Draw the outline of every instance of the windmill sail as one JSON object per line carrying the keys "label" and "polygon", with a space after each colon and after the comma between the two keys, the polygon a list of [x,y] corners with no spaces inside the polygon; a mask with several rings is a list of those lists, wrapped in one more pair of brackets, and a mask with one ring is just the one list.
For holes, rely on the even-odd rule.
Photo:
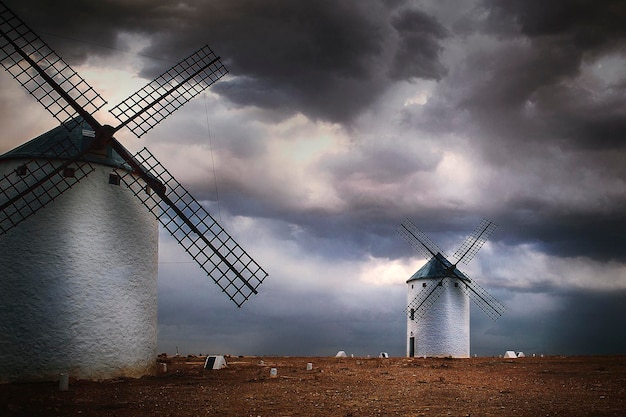
{"label": "windmill sail", "polygon": [[476,227],[474,231],[465,241],[453,255],[457,260],[457,264],[461,262],[467,265],[469,262],[480,249],[497,227],[497,225],[490,221],[483,219],[480,224]]}
{"label": "windmill sail", "polygon": [[72,121],[79,115],[88,120],[90,115],[105,105],[106,101],[15,14],[0,1],[0,64],[34,97],[61,123],[71,130],[76,126]]}
{"label": "windmill sail", "polygon": [[443,293],[444,289],[444,279],[437,281],[433,280],[427,283],[420,293],[411,301],[405,310],[405,312],[411,320],[417,320],[421,319]]}
{"label": "windmill sail", "polygon": [[490,318],[495,321],[503,314],[506,308],[484,289],[473,280],[469,280],[469,277],[468,280],[464,280],[460,285],[461,290]]}
{"label": "windmill sail", "polygon": [[137,137],[141,136],[169,115],[222,77],[227,74],[227,70],[216,55],[207,45],[200,49],[173,67],[113,108],[109,111],[120,121],[120,125],[115,130],[119,130],[122,126],[127,126]]}
{"label": "windmill sail", "polygon": [[437,255],[435,254],[440,254],[447,258],[447,256],[444,251],[437,246],[431,239],[409,220],[407,219],[402,223],[400,228],[396,230],[412,247],[423,255],[427,259]]}
{"label": "windmill sail", "polygon": [[455,253],[456,263],[452,264],[434,242],[416,226],[407,219],[401,224],[401,228],[396,231],[405,238],[412,247],[422,254],[431,258],[428,264],[435,273],[430,275],[441,279],[430,281],[409,304],[405,310],[411,319],[418,320],[423,317],[441,295],[444,287],[448,285],[447,277],[460,281],[459,285],[464,293],[486,314],[494,320],[500,317],[505,310],[504,306],[500,303],[484,289],[455,267],[460,262],[468,263],[475,255],[498,225],[490,221],[483,220]]}
{"label": "windmill sail", "polygon": [[[257,288],[268,275],[232,238],[185,188],[173,178],[148,150],[145,148],[133,157],[145,170],[141,177],[137,177],[126,171],[122,174],[121,179],[159,220],[164,227],[183,247],[199,265],[239,308],[252,295],[257,293]],[[156,189],[146,189],[146,183],[153,184],[157,181]]]}
{"label": "windmill sail", "polygon": [[64,140],[54,143],[50,146],[39,151],[43,158],[32,159],[19,165],[14,171],[9,173],[0,179],[0,235],[5,233],[57,198],[67,190],[72,187],[94,170],[89,162],[78,159],[83,155],[68,137]]}
{"label": "windmill sail", "polygon": [[[149,201],[126,176],[128,185],[185,249],[229,297],[240,307],[256,290],[267,274],[223,229],[181,185],[145,149],[134,158],[112,135],[126,125],[138,138],[227,73],[218,56],[207,46],[195,52],[110,111],[121,123],[116,127],[100,124],[92,115],[107,103],[72,69],[18,17],[0,1],[0,64],[59,121],[71,131],[76,125],[79,116],[93,128],[93,138],[71,158],[60,163],[30,161],[26,165],[24,178],[17,180],[10,174],[1,180],[0,207],[0,234],[18,224],[68,190],[93,169],[83,158],[91,153],[98,154],[109,146],[120,155],[133,172],[144,182],[143,192],[154,193],[159,197]],[[58,173],[65,169],[79,170],[79,175],[70,180],[59,179]]]}

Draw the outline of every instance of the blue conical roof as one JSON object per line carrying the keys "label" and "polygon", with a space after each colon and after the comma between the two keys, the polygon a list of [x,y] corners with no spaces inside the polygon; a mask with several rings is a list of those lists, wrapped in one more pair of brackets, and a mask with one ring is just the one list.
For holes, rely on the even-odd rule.
{"label": "blue conical roof", "polygon": [[[71,131],[62,125],[55,128],[11,150],[0,156],[0,160],[13,159],[53,158],[66,159],[70,159],[75,156],[77,152],[81,151],[89,147],[94,140],[94,132],[90,125],[80,117],[78,117],[69,122],[75,126]],[[105,150],[100,154],[93,154],[89,153],[84,155],[83,159],[87,161],[120,168],[129,168],[120,155],[108,145]],[[68,139],[75,145],[76,152],[72,153],[68,152],[64,154],[58,155],[50,150],[54,148],[54,145]]]}
{"label": "blue conical roof", "polygon": [[[412,275],[407,281],[407,283],[414,280],[425,278],[439,278],[448,277],[452,275],[448,270],[452,265],[444,256],[438,253],[429,260],[429,261]],[[457,273],[462,276],[460,271],[455,268],[453,273]]]}

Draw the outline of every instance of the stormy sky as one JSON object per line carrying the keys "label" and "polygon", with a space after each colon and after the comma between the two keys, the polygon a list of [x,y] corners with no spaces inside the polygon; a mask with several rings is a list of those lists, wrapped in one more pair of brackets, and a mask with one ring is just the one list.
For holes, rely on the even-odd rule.
{"label": "stormy sky", "polygon": [[[626,4],[617,0],[509,0],[405,0],[187,0],[73,0],[67,1],[3,0],[110,102],[108,109],[177,62],[207,43],[220,55],[230,74],[140,139],[125,131],[116,136],[132,151],[147,146],[270,274],[257,295],[238,310],[169,236],[161,233],[159,273],[159,351],[165,352],[296,355],[334,355],[339,349],[357,355],[405,355],[406,280],[426,261],[394,231],[408,217],[445,250],[452,254],[483,217],[500,225],[470,264],[461,268],[508,308],[495,323],[473,305],[471,312],[471,354],[496,355],[511,350],[540,354],[626,354],[626,71]],[[0,152],[4,152],[56,126],[56,121],[5,72],[0,75]],[[101,110],[98,120],[114,124],[112,116]]]}

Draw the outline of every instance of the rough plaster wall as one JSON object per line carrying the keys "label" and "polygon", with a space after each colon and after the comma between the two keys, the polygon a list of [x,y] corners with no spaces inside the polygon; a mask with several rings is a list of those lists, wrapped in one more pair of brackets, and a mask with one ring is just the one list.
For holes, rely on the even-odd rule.
{"label": "rough plaster wall", "polygon": [[[415,337],[415,356],[436,356],[469,357],[470,353],[469,336],[470,317],[469,298],[462,292],[461,288],[454,287],[454,280],[448,279],[443,292],[422,318],[414,321],[407,317],[407,357],[409,353],[409,346],[411,334]],[[419,279],[408,283],[408,302],[412,301],[423,288],[421,283],[430,281],[432,279]]]}
{"label": "rough plaster wall", "polygon": [[[157,342],[157,274],[158,225],[156,220],[126,187],[107,184],[111,168],[96,166],[96,170],[69,191],[0,238],[0,381],[58,379],[58,373],[65,372],[76,378],[96,379],[124,376],[136,377],[154,373]],[[19,162],[12,161],[0,164],[1,175],[17,166]]]}

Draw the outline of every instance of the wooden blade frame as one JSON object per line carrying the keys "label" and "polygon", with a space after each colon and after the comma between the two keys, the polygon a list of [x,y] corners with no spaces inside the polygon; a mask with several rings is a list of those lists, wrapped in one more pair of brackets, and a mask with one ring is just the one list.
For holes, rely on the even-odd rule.
{"label": "wooden blade frame", "polygon": [[456,264],[461,262],[467,265],[487,240],[497,227],[497,225],[489,220],[483,219],[479,225],[475,229],[473,233],[469,236],[467,238],[463,244],[453,255],[457,260]]}
{"label": "wooden blade frame", "polygon": [[0,64],[34,97],[61,123],[71,131],[76,125],[71,122],[79,115],[89,122],[92,114],[105,105],[106,101],[81,77],[20,19],[0,1]]}
{"label": "wooden blade frame", "polygon": [[[443,293],[445,287],[450,286],[451,279],[442,278],[441,280],[432,280],[427,285],[409,304],[405,310],[405,312],[409,318],[416,321],[422,319],[437,300]],[[483,288],[474,281],[467,279],[458,279],[461,290],[490,318],[495,321],[503,314],[506,308],[500,303]]]}
{"label": "wooden blade frame", "polygon": [[46,159],[32,159],[20,165],[12,172],[0,179],[0,231],[0,235],[5,233],[54,200],[95,170],[88,162],[79,160],[85,154],[79,151],[69,138],[67,138],[40,152]]}
{"label": "wooden blade frame", "polygon": [[427,259],[437,255],[438,253],[447,258],[447,256],[444,251],[435,244],[431,239],[409,220],[407,218],[396,231],[416,250],[422,254]]}
{"label": "wooden blade frame", "polygon": [[110,111],[121,123],[116,129],[126,126],[139,138],[166,117],[228,73],[220,59],[207,45],[200,49],[126,99]]}
{"label": "wooden blade frame", "polygon": [[433,281],[411,301],[404,312],[413,320],[421,320],[443,292],[443,287],[447,285],[447,278],[455,278],[459,280],[460,287],[469,298],[491,318],[495,320],[500,317],[506,308],[485,290],[456,268],[459,261],[467,264],[483,245],[498,225],[488,220],[483,220],[455,253],[458,262],[453,264],[448,261],[447,257],[439,247],[409,220],[405,220],[397,231],[411,246],[427,258],[434,257],[446,268],[445,276],[438,281]]}
{"label": "wooden blade frame", "polygon": [[[135,158],[112,136],[125,125],[139,137],[144,134],[170,114],[226,74],[227,70],[208,46],[203,47],[114,108],[111,112],[122,122],[116,127],[100,124],[93,116],[106,102],[20,19],[0,1],[0,64],[58,120],[71,130],[76,116],[80,116],[95,130],[95,139],[89,148],[81,151],[68,163],[74,163],[88,152],[109,145],[121,156],[158,197],[159,204],[150,203],[146,205],[203,269],[211,276],[224,292],[240,307],[264,280],[267,274],[210,216],[190,194],[146,151]],[[40,187],[53,179],[61,168],[53,164],[44,164],[39,170],[45,171],[45,181],[31,174],[20,192],[4,191],[8,201],[2,204],[8,227],[12,227],[44,206],[76,183],[64,181],[57,194],[39,191]],[[28,197],[44,195],[43,199]],[[27,212],[23,217],[19,210]],[[14,186],[10,181],[7,189]]]}
{"label": "wooden blade frame", "polygon": [[465,274],[463,275],[469,279],[465,280],[462,280],[459,285],[463,292],[490,318],[495,321],[503,314],[506,308],[484,289],[473,280],[470,280]]}
{"label": "wooden blade frame", "polygon": [[[229,297],[239,308],[253,294],[257,294],[257,288],[268,275],[232,238],[185,188],[173,178],[170,174],[148,150],[145,148],[134,156],[134,160],[146,170],[140,178],[126,171],[121,173],[121,179],[156,217],[161,223],[201,267]],[[151,189],[150,184],[156,181],[157,189]]]}
{"label": "wooden blade frame", "polygon": [[426,287],[411,301],[405,310],[405,312],[411,320],[419,320],[424,317],[426,313],[443,293],[444,278],[438,281],[432,280],[428,282]]}

